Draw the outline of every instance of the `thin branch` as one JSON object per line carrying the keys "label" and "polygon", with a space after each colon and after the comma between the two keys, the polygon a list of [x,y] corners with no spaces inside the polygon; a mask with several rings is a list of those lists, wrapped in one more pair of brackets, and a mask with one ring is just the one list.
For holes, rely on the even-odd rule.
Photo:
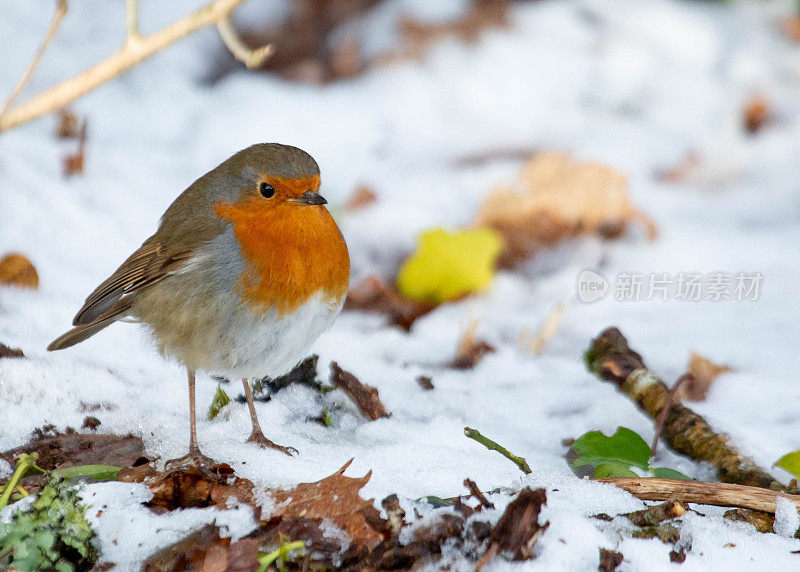
{"label": "thin branch", "polygon": [[245,64],[247,68],[255,68],[260,66],[273,53],[273,46],[269,44],[260,48],[253,50],[247,47],[238,36],[232,26],[230,19],[227,17],[217,21],[217,28],[223,41],[232,54],[239,60]]}
{"label": "thin branch", "polygon": [[708,461],[716,468],[718,477],[724,482],[760,487],[784,492],[787,488],[764,470],[752,459],[739,452],[726,435],[715,432],[704,418],[680,403],[669,404],[669,389],[657,375],[646,367],[641,356],[630,348],[626,339],[617,328],[608,328],[593,340],[584,357],[588,368],[601,379],[615,383],[619,390],[631,398],[639,408],[654,420],[658,420],[663,410],[667,410],[662,434],[666,444],[676,451],[697,460]]}
{"label": "thin branch", "polygon": [[479,431],[465,426],[464,430],[465,436],[476,441],[486,447],[487,449],[496,451],[514,463],[523,473],[528,474],[532,472],[526,460],[522,457],[515,455],[503,446],[484,436]]}
{"label": "thin branch", "polygon": [[607,479],[592,479],[598,482],[612,484],[627,491],[641,500],[663,501],[674,498],[686,503],[695,503],[725,507],[740,507],[774,514],[778,497],[787,498],[800,510],[800,495],[792,495],[763,488],[726,483],[719,483],[653,478],[611,478]]}
{"label": "thin branch", "polygon": [[163,29],[150,35],[139,36],[136,41],[127,41],[121,49],[87,70],[61,83],[21,104],[10,108],[0,118],[0,133],[66,106],[85,94],[134,66],[159,51],[205,26],[225,19],[243,0],[214,0],[198,10],[184,17]]}
{"label": "thin branch", "polygon": [[3,117],[13,101],[25,87],[32,77],[47,46],[52,39],[67,11],[67,0],[56,0],[55,11],[51,22],[28,67],[19,81],[14,88],[0,111],[0,126],[2,123]]}
{"label": "thin branch", "polygon": [[127,41],[129,42],[139,37],[138,18],[138,0],[126,0],[126,23]]}

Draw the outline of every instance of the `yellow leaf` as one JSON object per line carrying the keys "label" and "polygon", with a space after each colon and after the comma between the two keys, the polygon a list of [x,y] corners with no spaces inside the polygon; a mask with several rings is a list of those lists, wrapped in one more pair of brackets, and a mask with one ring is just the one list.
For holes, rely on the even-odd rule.
{"label": "yellow leaf", "polygon": [[450,233],[440,228],[434,228],[419,236],[416,252],[408,259],[400,270],[397,279],[398,290],[406,297],[414,300],[441,303],[487,287],[491,283],[494,273],[495,263],[502,247],[502,242],[498,234],[490,229],[463,230]]}

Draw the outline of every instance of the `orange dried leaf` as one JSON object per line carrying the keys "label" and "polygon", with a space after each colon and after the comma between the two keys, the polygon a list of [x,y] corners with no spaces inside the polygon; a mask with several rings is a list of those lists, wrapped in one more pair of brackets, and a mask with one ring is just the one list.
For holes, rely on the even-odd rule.
{"label": "orange dried leaf", "polygon": [[695,401],[700,401],[705,400],[710,387],[719,376],[725,373],[735,371],[731,367],[723,365],[719,365],[696,353],[692,353],[687,368],[690,377],[681,387],[679,391],[681,399],[685,399]]}
{"label": "orange dried leaf", "polygon": [[57,119],[57,126],[56,133],[58,137],[63,139],[70,138],[79,138],[79,121],[77,115],[67,109],[63,109],[58,112]]}
{"label": "orange dried leaf", "polygon": [[751,134],[756,133],[761,130],[770,119],[770,109],[768,101],[763,96],[755,96],[747,102],[743,110],[743,121],[746,131]]}
{"label": "orange dried leaf", "polygon": [[299,484],[288,490],[271,490],[278,507],[272,517],[279,516],[285,519],[296,517],[308,519],[327,519],[346,532],[355,543],[366,546],[370,550],[376,547],[384,537],[368,523],[381,518],[373,503],[374,499],[365,500],[360,497],[359,492],[370,479],[371,471],[361,478],[349,478],[343,474],[352,462],[352,459],[335,473],[316,482]]}
{"label": "orange dried leaf", "polygon": [[608,166],[598,163],[576,161],[566,154],[542,153],[534,156],[510,185],[498,187],[487,195],[475,220],[477,226],[492,228],[501,234],[505,243],[504,259],[507,263],[534,253],[541,248],[567,238],[588,234],[611,236],[619,235],[634,219],[643,223],[649,237],[654,239],[657,232],[654,224],[641,212],[632,205],[627,195],[627,181],[622,174]]}
{"label": "orange dried leaf", "polygon": [[39,282],[39,278],[35,268],[29,259],[24,255],[17,253],[11,253],[4,256],[0,261],[0,285],[11,285],[19,287],[37,289]]}
{"label": "orange dried leaf", "polygon": [[344,206],[344,210],[347,212],[357,211],[375,202],[378,199],[375,193],[369,186],[363,185],[359,185],[347,200]]}
{"label": "orange dried leaf", "polygon": [[798,16],[785,18],[782,22],[781,27],[785,36],[791,40],[796,42],[800,42],[800,16]]}

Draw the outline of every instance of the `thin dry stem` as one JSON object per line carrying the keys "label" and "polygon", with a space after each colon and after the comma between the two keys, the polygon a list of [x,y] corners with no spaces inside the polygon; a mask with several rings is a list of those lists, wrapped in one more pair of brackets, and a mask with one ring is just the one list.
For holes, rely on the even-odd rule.
{"label": "thin dry stem", "polygon": [[[196,11],[184,17],[163,29],[150,35],[129,37],[121,49],[87,70],[37,95],[23,103],[8,109],[0,116],[0,133],[64,107],[101,85],[175,42],[210,24],[219,22],[227,18],[232,10],[244,0],[214,0]],[[53,33],[49,30],[39,51],[43,50]],[[127,21],[129,33],[131,20],[129,4]],[[29,69],[34,68],[38,60],[36,56]],[[27,79],[23,76],[22,87]]]}
{"label": "thin dry stem", "polygon": [[593,479],[598,482],[612,484],[627,491],[641,500],[663,501],[673,498],[685,502],[727,507],[737,507],[767,512],[774,515],[778,496],[789,500],[800,510],[800,496],[757,487],[725,483],[719,483],[653,478],[611,478],[607,479]]}
{"label": "thin dry stem", "polygon": [[[2,125],[4,115],[13,101],[25,87],[32,77],[47,46],[52,39],[68,9],[67,0],[56,0],[55,11],[52,20],[28,67],[10,94],[0,111],[0,125]],[[0,133],[2,128],[0,126]]]}
{"label": "thin dry stem", "polygon": [[253,50],[247,47],[238,36],[232,26],[230,19],[227,17],[217,21],[217,28],[223,41],[228,49],[236,58],[244,63],[247,68],[255,68],[260,66],[273,53],[273,46],[269,44],[260,48]]}
{"label": "thin dry stem", "polygon": [[129,42],[133,39],[139,37],[138,20],[138,0],[126,0],[126,23],[127,39]]}

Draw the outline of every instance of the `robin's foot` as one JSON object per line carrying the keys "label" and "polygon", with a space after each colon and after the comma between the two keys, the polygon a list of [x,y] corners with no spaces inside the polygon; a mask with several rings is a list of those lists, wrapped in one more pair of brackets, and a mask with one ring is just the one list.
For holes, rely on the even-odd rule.
{"label": "robin's foot", "polygon": [[219,464],[216,461],[202,454],[199,449],[191,450],[187,455],[179,458],[170,460],[165,463],[165,470],[170,471],[182,468],[191,467],[195,467],[206,473],[213,473],[213,468]]}
{"label": "robin's foot", "polygon": [[266,438],[261,431],[254,430],[246,442],[256,443],[263,448],[272,448],[291,456],[298,454],[298,452],[295,448],[279,445]]}

